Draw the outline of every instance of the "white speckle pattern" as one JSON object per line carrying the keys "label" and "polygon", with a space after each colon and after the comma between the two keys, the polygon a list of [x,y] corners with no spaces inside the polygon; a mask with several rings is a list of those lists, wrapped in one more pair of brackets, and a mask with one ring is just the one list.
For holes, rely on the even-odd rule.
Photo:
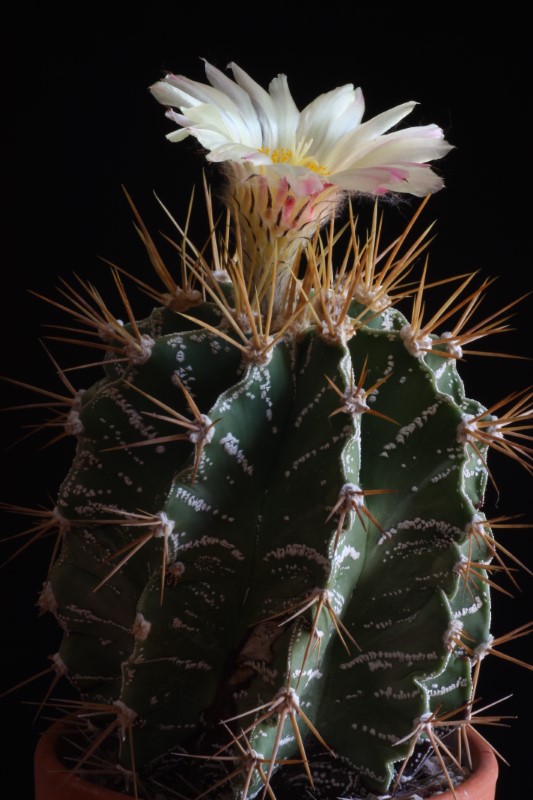
{"label": "white speckle pattern", "polygon": [[287,544],[283,547],[279,547],[266,553],[264,557],[264,561],[269,561],[270,559],[281,560],[295,557],[313,561],[323,567],[325,573],[329,572],[330,566],[329,559],[313,548],[307,545],[300,543]]}
{"label": "white speckle pattern", "polygon": [[427,689],[428,697],[431,698],[436,697],[443,696],[448,693],[460,688],[468,688],[468,680],[460,676],[456,681],[448,685],[442,686],[438,686],[438,684],[434,684]]}
{"label": "white speckle pattern", "polygon": [[340,565],[347,559],[354,561],[358,560],[362,554],[353,547],[353,546],[345,544],[338,552],[336,552],[334,560],[335,560],[336,565]]}
{"label": "white speckle pattern", "polygon": [[235,457],[237,461],[247,475],[251,476],[253,473],[253,465],[249,464],[243,451],[239,447],[239,441],[232,433],[228,432],[225,436],[220,439],[219,443],[223,446],[225,451],[230,455]]}
{"label": "white speckle pattern", "polygon": [[454,618],[458,619],[477,613],[483,605],[482,599],[478,596],[476,596],[472,605],[463,608],[454,612]]}
{"label": "white speckle pattern", "polygon": [[187,543],[181,545],[177,548],[180,554],[199,548],[207,547],[211,547],[215,545],[220,547],[227,551],[233,558],[239,561],[244,561],[245,557],[243,553],[230,542],[225,539],[221,539],[206,535]]}
{"label": "white speckle pattern", "polygon": [[340,669],[345,670],[364,664],[368,666],[371,671],[392,668],[394,662],[405,664],[410,667],[423,662],[437,660],[437,654],[433,651],[428,652],[408,653],[401,651],[372,651],[360,654],[348,662],[340,663]]}
{"label": "white speckle pattern", "polygon": [[427,422],[438,410],[442,402],[439,398],[436,402],[425,409],[415,418],[408,424],[400,428],[393,441],[385,445],[383,452],[379,455],[386,456],[386,451],[393,450],[399,445],[404,445],[412,434],[417,430],[423,429]]}
{"label": "white speckle pattern", "polygon": [[294,424],[294,428],[299,428],[307,415],[319,404],[324,395],[326,391],[327,386],[323,386],[305,407],[301,411],[296,418]]}

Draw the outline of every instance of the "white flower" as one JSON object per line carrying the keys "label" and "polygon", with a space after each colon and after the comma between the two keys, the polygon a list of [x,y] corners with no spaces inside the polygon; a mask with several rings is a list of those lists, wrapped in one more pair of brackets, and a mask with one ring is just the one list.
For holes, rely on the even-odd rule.
{"label": "white flower", "polygon": [[234,80],[207,62],[205,68],[209,85],[171,74],[150,88],[156,99],[167,107],[167,116],[180,127],[167,137],[176,142],[192,135],[207,150],[207,160],[223,164],[226,181],[225,201],[230,213],[235,234],[236,251],[250,295],[260,302],[262,312],[285,320],[287,303],[293,303],[298,294],[294,269],[317,232],[338,210],[346,193],[384,194],[391,192],[424,196],[442,188],[442,180],[427,163],[445,155],[451,148],[437,125],[420,126],[387,133],[412,111],[416,103],[406,102],[363,123],[364,103],[361,90],[349,84],[320,95],[300,112],[292,98],[285,74],[272,79],[267,92],[234,63],[230,64]]}
{"label": "white flower", "polygon": [[291,96],[285,74],[273,79],[267,92],[234,63],[230,64],[234,81],[206,61],[205,68],[210,85],[170,74],[150,88],[157,100],[168,107],[167,116],[179,125],[180,129],[167,135],[171,141],[179,141],[192,134],[208,152],[207,159],[214,162],[226,162],[237,178],[244,179],[253,173],[286,180],[296,197],[314,196],[327,188],[380,195],[388,192],[405,193],[421,196],[442,189],[442,179],[431,170],[428,163],[445,155],[451,149],[438,125],[419,126],[386,133],[412,111],[416,103],[410,100],[363,123],[364,103],[362,92],[350,83],[319,96],[300,112]]}

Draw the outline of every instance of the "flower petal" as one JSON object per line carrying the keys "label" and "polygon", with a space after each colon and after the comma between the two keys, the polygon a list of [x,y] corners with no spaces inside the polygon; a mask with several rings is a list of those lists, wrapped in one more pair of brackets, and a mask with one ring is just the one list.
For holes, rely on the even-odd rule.
{"label": "flower petal", "polygon": [[152,95],[163,105],[171,106],[181,108],[185,106],[190,106],[198,104],[196,100],[169,83],[166,81],[159,81],[149,87]]}
{"label": "flower petal", "polygon": [[278,134],[278,146],[290,148],[295,147],[295,137],[298,126],[300,115],[299,111],[293,99],[289,89],[286,75],[280,74],[270,82],[269,92],[274,104]]}
{"label": "flower petal", "polygon": [[263,146],[271,149],[276,147],[278,139],[277,118],[273,101],[270,95],[243,70],[232,61],[228,66],[232,69],[236,82],[248,93],[259,120],[263,134]]}
{"label": "flower petal", "polygon": [[431,170],[427,164],[397,164],[348,170],[337,173],[330,178],[332,183],[348,191],[362,192],[380,196],[388,192],[401,193],[407,193],[422,197],[439,190],[443,187],[443,180]]}
{"label": "flower petal", "polygon": [[223,73],[205,60],[205,68],[206,74],[210,82],[214,87],[223,92],[231,99],[239,110],[244,123],[246,124],[250,132],[250,136],[255,142],[257,148],[262,147],[262,129],[256,112],[251,101],[249,94],[236,83]]}
{"label": "flower petal", "polygon": [[[165,116],[175,122],[179,125],[185,128],[191,126],[193,123],[190,118],[176,112],[171,108],[170,108],[165,112]],[[184,131],[185,135],[188,135],[188,131]]]}
{"label": "flower petal", "polygon": [[167,136],[172,141],[180,141],[191,134],[208,150],[207,160],[229,163],[228,176],[233,172],[233,180],[245,180],[259,171],[263,179],[290,182],[293,195],[311,197],[333,185],[343,190],[379,194],[391,192],[424,195],[442,188],[443,180],[430,169],[428,162],[441,158],[451,149],[438,125],[417,126],[388,132],[412,111],[416,103],[412,101],[397,106],[361,124],[365,102],[361,90],[347,84],[317,97],[300,113],[290,92],[286,76],[282,73],[273,79],[267,92],[236,64],[229,64],[234,80],[206,61],[205,68],[209,85],[197,82],[180,75],[169,75],[151,87],[152,94],[163,104],[181,111],[168,110],[167,115],[181,128]]}
{"label": "flower petal", "polygon": [[193,106],[203,104],[212,104],[233,113],[238,109],[230,98],[223,92],[214,87],[193,80],[180,75],[169,74],[164,78],[166,82],[183,93],[188,100],[183,104]]}
{"label": "flower petal", "polygon": [[[375,166],[382,164],[393,164],[403,162],[423,163],[443,157],[452,148],[449,144],[441,140],[416,137],[391,138],[384,136],[378,140],[370,143],[359,152],[354,160],[353,166],[359,168]],[[352,165],[346,163],[345,168],[349,169]]]}
{"label": "flower petal", "polygon": [[207,104],[203,104],[192,108],[185,109],[187,118],[193,123],[195,127],[208,128],[219,132],[224,135],[229,142],[240,142],[247,145],[252,146],[249,130],[239,116],[231,116],[227,114],[222,110],[212,105]]}
{"label": "flower petal", "polygon": [[380,136],[399,122],[412,111],[417,104],[415,101],[409,101],[386,111],[369,120],[358,127],[352,134],[352,144],[356,146],[365,141],[372,140]]}
{"label": "flower petal", "polygon": [[352,131],[360,124],[364,111],[364,101],[361,89],[354,90],[353,84],[348,84],[317,97],[301,111],[300,120],[296,136],[298,140],[313,140],[313,151],[318,160],[322,160],[323,155],[326,155],[331,145],[346,133]]}
{"label": "flower petal", "polygon": [[183,140],[190,135],[188,129],[178,129],[165,135],[167,139],[172,142],[178,142]]}
{"label": "flower petal", "polygon": [[206,156],[207,160],[215,162],[220,162],[228,160],[238,162],[245,161],[248,163],[256,165],[269,163],[270,159],[266,156],[258,152],[255,148],[249,147],[239,143],[229,143],[225,142],[218,146],[213,148]]}
{"label": "flower petal", "polygon": [[[217,130],[211,129],[207,127],[191,126],[187,128],[176,132],[176,133],[181,134],[185,133],[193,136],[199,141],[201,145],[209,151],[215,150],[221,147],[227,147],[230,143],[226,135]],[[206,156],[208,160],[213,160],[211,151]],[[179,141],[182,139],[179,138],[172,141]],[[182,134],[181,138],[184,138]]]}
{"label": "flower petal", "polygon": [[275,178],[281,180],[285,178],[291,191],[298,197],[312,196],[324,190],[324,177],[304,167],[284,164],[274,164],[269,169],[269,174]]}

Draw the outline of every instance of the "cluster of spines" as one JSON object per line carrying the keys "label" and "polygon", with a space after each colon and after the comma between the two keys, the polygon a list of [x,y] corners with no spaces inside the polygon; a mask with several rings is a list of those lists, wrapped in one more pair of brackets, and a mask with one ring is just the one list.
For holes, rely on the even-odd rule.
{"label": "cluster of spines", "polygon": [[[381,270],[377,270],[377,218],[365,246],[359,247],[352,218],[348,252],[354,260],[351,270],[347,267],[350,255],[346,255],[338,272],[332,269],[332,249],[337,237],[331,224],[326,246],[318,235],[305,252],[307,267],[301,283],[295,273],[287,291],[287,315],[283,320],[273,318],[271,286],[251,291],[239,266],[239,259],[221,258],[215,239],[213,260],[218,272],[229,274],[233,285],[232,297],[212,279],[212,271],[199,250],[187,255],[186,225],[181,248],[185,290],[174,284],[142,222],[138,220],[142,238],[167,291],[159,296],[174,318],[179,306],[183,322],[167,327],[185,330],[191,323],[211,337],[235,347],[247,364],[267,368],[277,345],[313,326],[318,337],[334,346],[345,346],[360,330],[381,324],[392,302],[392,292],[400,287],[400,297],[410,292],[402,282],[423,247],[421,236],[400,259],[397,254],[405,238],[398,239]],[[196,483],[204,449],[217,422],[202,412],[178,374],[175,381],[183,396],[183,412],[133,383],[126,377],[150,360],[157,339],[165,330],[167,318],[161,315],[144,326],[136,323],[117,270],[113,275],[129,319],[127,327],[113,316],[94,287],[80,281],[81,291],[65,285],[62,290],[64,302],[49,301],[70,313],[96,341],[96,348],[106,352],[105,364],[109,377],[122,376],[130,395],[140,395],[145,403],[142,415],[164,423],[170,432],[102,449],[108,452],[134,449],[186,440],[194,447],[195,455],[186,481]],[[490,333],[504,332],[511,305],[464,331],[489,282],[462,298],[472,276],[466,278],[445,305],[428,323],[422,324],[425,271],[420,290],[416,292],[410,324],[394,312],[387,319],[391,330],[398,330],[412,356],[427,353],[446,362],[462,357],[464,345]],[[99,591],[149,541],[159,553],[159,602],[176,560],[169,553],[172,529],[166,516],[141,509],[132,511],[97,503],[98,514],[92,519],[67,515],[64,509],[34,513],[42,519],[30,532],[31,539],[39,538],[59,526],[61,545],[71,528],[107,527],[127,531],[126,542],[102,559],[110,564],[93,591]],[[466,413],[457,434],[458,444],[473,450],[471,460],[485,467],[486,448],[491,446],[510,455],[531,470],[531,449],[525,441],[532,413],[529,407],[531,390],[514,394],[487,410],[473,404],[473,413]],[[297,721],[310,721],[299,705],[296,690],[289,684],[276,690],[271,700],[255,710],[263,722],[278,717],[271,759],[255,756],[250,738],[256,730],[258,718],[240,733],[230,733],[230,742],[256,771],[268,794],[273,768],[291,759],[276,757],[286,718],[291,721],[303,766],[313,782]],[[318,619],[326,615],[345,649],[358,644],[335,611],[329,589],[317,589],[273,617],[289,614],[279,625],[309,611],[302,664],[295,682],[298,687],[306,663],[321,647]],[[487,568],[509,574],[490,532],[479,533],[479,526],[464,540],[468,551],[458,563],[457,575],[464,584],[463,597],[497,586],[487,574]],[[390,486],[364,490],[350,481],[342,486],[324,522],[337,517],[332,548],[334,557],[347,515],[355,515],[364,530],[368,524],[387,535],[365,501],[365,496],[395,491]],[[344,412],[353,417],[367,412],[395,424],[393,417],[367,406],[367,397],[375,398],[388,375],[375,379],[367,389],[364,385],[368,367],[365,359],[356,387],[352,370],[343,390],[330,375],[323,379],[324,387],[333,390],[342,402],[329,416]],[[90,403],[63,380],[69,391],[68,398],[43,391],[52,410],[58,402],[66,407],[65,430],[78,436],[83,432],[82,409]],[[476,663],[475,686],[482,654],[469,645],[470,634],[456,627],[448,645],[467,655]],[[465,404],[454,375],[437,367],[439,389]],[[450,718],[450,712],[433,711],[424,721],[424,732]],[[458,312],[459,316],[449,334],[437,336],[434,328]],[[477,471],[481,478],[472,479],[472,497],[482,500],[485,469]],[[143,623],[136,617],[131,628],[142,642]],[[530,626],[522,626],[500,641],[530,633]],[[64,661],[58,656],[49,670],[65,672]],[[43,610],[53,606],[48,589],[42,595]],[[252,783],[252,773],[246,768],[245,792]],[[312,731],[327,749],[327,743],[311,722]],[[507,405],[507,411],[496,420],[493,413]],[[497,652],[492,639],[483,653]],[[140,528],[147,532],[131,537],[131,529]],[[405,740],[415,741],[422,730],[417,730]],[[221,252],[229,253],[227,232]],[[72,425],[73,409],[81,426]],[[86,344],[69,336],[61,340]],[[497,564],[490,568],[488,562],[496,555]],[[299,640],[306,626],[297,629]],[[117,719],[125,712],[118,706]],[[178,424],[179,434],[169,430]],[[110,723],[113,730],[122,723]]]}

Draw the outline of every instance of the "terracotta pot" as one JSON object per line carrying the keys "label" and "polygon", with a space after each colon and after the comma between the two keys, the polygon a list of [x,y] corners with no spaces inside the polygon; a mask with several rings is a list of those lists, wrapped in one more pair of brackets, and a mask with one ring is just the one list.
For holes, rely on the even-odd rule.
{"label": "terracotta pot", "polygon": [[437,795],[429,800],[495,800],[496,783],[498,776],[498,762],[494,753],[483,739],[474,732],[468,735],[474,770],[470,777],[455,789],[455,797],[450,790]]}
{"label": "terracotta pot", "polygon": [[[133,800],[132,796],[118,793],[77,777],[70,777],[60,759],[61,739],[66,730],[64,724],[59,720],[41,738],[35,751],[35,783],[36,793],[35,800]],[[486,743],[476,733],[469,736],[475,770],[469,779],[455,790],[455,800],[494,800],[498,770],[498,761]],[[454,800],[452,793],[448,791],[434,796],[434,800]]]}
{"label": "terracotta pot", "polygon": [[132,796],[120,793],[83,779],[77,776],[71,776],[61,759],[65,752],[62,742],[64,735],[73,731],[67,721],[58,720],[41,737],[36,747],[34,762],[35,788],[35,800],[135,800]]}

